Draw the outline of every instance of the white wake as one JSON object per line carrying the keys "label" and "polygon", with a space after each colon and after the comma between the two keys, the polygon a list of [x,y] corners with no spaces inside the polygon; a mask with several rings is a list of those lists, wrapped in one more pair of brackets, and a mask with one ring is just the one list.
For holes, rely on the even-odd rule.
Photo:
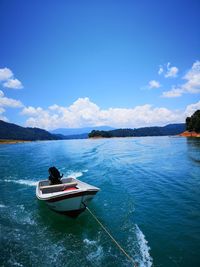
{"label": "white wake", "polygon": [[145,238],[144,234],[143,233],[140,229],[136,223],[136,235],[138,243],[140,254],[140,259],[139,266],[142,267],[151,267],[153,263],[153,260],[151,256],[150,255],[149,250],[150,252],[150,247],[148,246],[148,242]]}

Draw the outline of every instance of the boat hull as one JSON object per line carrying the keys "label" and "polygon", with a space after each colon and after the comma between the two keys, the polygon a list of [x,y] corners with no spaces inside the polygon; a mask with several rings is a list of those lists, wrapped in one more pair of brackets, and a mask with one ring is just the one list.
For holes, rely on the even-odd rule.
{"label": "boat hull", "polygon": [[54,211],[61,214],[67,215],[71,217],[76,217],[85,210],[85,208],[95,195],[98,192],[96,191],[94,192],[83,192],[75,194],[61,196],[47,200],[45,201],[49,208]]}
{"label": "boat hull", "polygon": [[55,212],[59,214],[60,214],[73,218],[77,218],[81,213],[85,211],[86,208],[84,207],[83,209],[75,210],[66,211],[62,211],[52,210]]}
{"label": "boat hull", "polygon": [[[89,185],[80,181],[76,179],[77,187],[70,188],[60,192],[59,187],[63,185],[53,186],[55,187],[49,186],[41,186],[41,181],[38,185],[36,191],[36,195],[39,200],[45,202],[51,210],[55,211],[55,212],[67,215],[71,217],[76,217],[85,210],[85,209],[88,204],[93,198],[99,190],[99,188]],[[55,189],[59,189],[59,191],[55,193]],[[41,189],[43,190],[45,189],[44,193],[42,193]],[[64,186],[68,185],[68,183],[65,183]]]}

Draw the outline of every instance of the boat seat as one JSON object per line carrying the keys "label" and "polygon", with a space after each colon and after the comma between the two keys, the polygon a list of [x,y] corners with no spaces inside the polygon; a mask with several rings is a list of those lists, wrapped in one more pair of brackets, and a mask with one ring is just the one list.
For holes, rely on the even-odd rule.
{"label": "boat seat", "polygon": [[50,193],[62,191],[68,188],[72,187],[76,187],[78,183],[76,182],[67,182],[69,183],[60,184],[52,185],[44,186],[40,186],[40,191],[41,189],[42,193]]}

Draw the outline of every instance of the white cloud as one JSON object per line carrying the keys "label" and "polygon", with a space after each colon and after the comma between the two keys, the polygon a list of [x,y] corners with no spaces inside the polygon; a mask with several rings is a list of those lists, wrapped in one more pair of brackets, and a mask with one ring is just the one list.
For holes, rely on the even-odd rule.
{"label": "white cloud", "polygon": [[23,88],[23,86],[21,82],[17,79],[8,79],[7,81],[3,83],[3,86],[9,88],[15,89],[19,89]]}
{"label": "white cloud", "polygon": [[192,67],[186,74],[183,78],[183,79],[187,81],[183,84],[179,86],[173,86],[171,90],[163,92],[162,96],[165,97],[179,97],[186,93],[195,94],[200,93],[200,61],[195,61],[197,62],[193,63]]}
{"label": "white cloud", "polygon": [[191,116],[196,110],[200,110],[200,101],[196,102],[198,103],[191,104],[186,107],[185,114],[186,118],[188,116]]}
{"label": "white cloud", "polygon": [[3,86],[7,88],[14,89],[19,89],[23,88],[23,85],[22,84],[18,79],[14,78],[14,74],[13,73],[10,69],[6,68],[2,68],[1,70],[0,68],[0,81],[3,82]]}
{"label": "white cloud", "polygon": [[9,121],[7,117],[2,115],[1,113],[0,115],[0,120],[2,120],[8,122]]}
{"label": "white cloud", "polygon": [[178,71],[179,71],[177,67],[173,66],[174,67],[170,67],[171,63],[168,63],[167,66],[167,71],[165,75],[166,78],[173,78],[177,77],[177,75]]}
{"label": "white cloud", "polygon": [[0,89],[0,106],[1,108],[4,107],[18,108],[23,107],[23,103],[22,105],[21,101],[10,98],[5,97],[3,92]]}
{"label": "white cloud", "polygon": [[175,88],[174,86],[171,90],[163,92],[162,95],[162,97],[168,98],[172,98],[179,97],[182,95],[182,90],[179,88]]}
{"label": "white cloud", "polygon": [[14,108],[18,108],[23,107],[23,103],[22,105],[21,101],[10,98],[5,97],[3,92],[0,89],[0,120],[8,121],[8,118],[2,114],[6,112],[5,107]]}
{"label": "white cloud", "polygon": [[184,120],[183,113],[178,111],[174,111],[163,107],[154,107],[148,104],[131,108],[111,108],[104,110],[99,107],[94,103],[89,100],[89,98],[80,98],[71,105],[72,106],[66,107],[55,105],[51,106],[46,109],[30,107],[23,108],[22,114],[28,116],[26,123],[27,126],[35,127],[39,127],[47,129],[53,129],[63,127],[76,127],[95,126],[106,125],[116,127],[137,127],[159,125],[164,125],[168,123],[176,122],[180,122]]}
{"label": "white cloud", "polygon": [[43,111],[43,109],[39,107],[37,108],[35,108],[31,106],[27,107],[24,107],[24,108],[21,113],[23,115],[33,116],[37,116],[39,114]]}
{"label": "white cloud", "polygon": [[147,86],[151,89],[156,88],[160,88],[161,86],[159,82],[155,80],[151,80],[150,82],[149,80],[149,85]]}
{"label": "white cloud", "polygon": [[183,78],[184,79],[187,81],[182,87],[182,88],[185,92],[194,93],[199,93],[200,91],[200,61],[196,61],[193,65],[192,67],[186,74]]}
{"label": "white cloud", "polygon": [[161,75],[164,71],[163,67],[161,66],[159,66],[159,69],[158,74]]}
{"label": "white cloud", "polygon": [[179,70],[178,68],[174,66],[170,66],[171,64],[169,61],[168,63],[164,65],[164,68],[162,65],[160,66],[159,67],[158,73],[159,75],[164,74],[164,77],[167,78],[173,78],[177,77],[178,72]]}
{"label": "white cloud", "polygon": [[9,79],[14,76],[13,75],[13,74],[11,70],[7,68],[4,68],[0,69],[0,81],[4,81]]}
{"label": "white cloud", "polygon": [[3,115],[2,115],[5,111],[5,109],[0,107],[0,120],[8,121],[7,117],[6,117]]}

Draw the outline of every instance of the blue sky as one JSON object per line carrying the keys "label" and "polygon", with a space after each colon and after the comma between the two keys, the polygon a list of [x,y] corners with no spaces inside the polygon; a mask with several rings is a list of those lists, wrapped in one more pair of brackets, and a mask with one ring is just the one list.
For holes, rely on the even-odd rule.
{"label": "blue sky", "polygon": [[147,1],[108,0],[90,1],[30,1],[0,0],[0,34],[1,38],[0,47],[0,114],[1,118],[21,125],[36,126],[48,129],[60,127],[78,127],[104,124],[117,127],[135,127],[151,125],[160,125],[172,122],[184,121],[185,116],[200,107],[200,0],[186,1]]}

